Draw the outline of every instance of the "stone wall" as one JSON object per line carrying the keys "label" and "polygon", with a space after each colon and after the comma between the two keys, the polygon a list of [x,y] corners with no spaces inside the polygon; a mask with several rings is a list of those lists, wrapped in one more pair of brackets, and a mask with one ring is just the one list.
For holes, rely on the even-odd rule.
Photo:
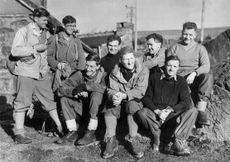
{"label": "stone wall", "polygon": [[5,103],[12,103],[14,92],[15,94],[15,76],[11,75],[7,69],[6,64],[7,59],[11,52],[11,47],[12,43],[15,33],[18,29],[19,28],[27,24],[32,20],[29,20],[28,16],[11,16],[7,15],[9,16],[0,16],[0,96],[1,96],[0,100],[1,105],[0,106],[1,112]]}

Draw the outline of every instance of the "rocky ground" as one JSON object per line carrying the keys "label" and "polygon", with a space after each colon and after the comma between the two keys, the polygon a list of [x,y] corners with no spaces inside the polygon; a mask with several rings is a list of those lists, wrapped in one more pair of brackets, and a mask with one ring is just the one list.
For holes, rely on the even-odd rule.
{"label": "rocky ground", "polygon": [[[0,161],[3,162],[87,162],[108,161],[112,162],[123,161],[121,162],[137,161],[132,155],[130,151],[128,143],[123,139],[126,133],[126,126],[120,124],[120,129],[117,130],[118,134],[119,144],[119,150],[113,158],[106,160],[101,157],[102,151],[104,147],[103,143],[99,143],[98,145],[91,146],[78,148],[73,145],[71,146],[61,146],[54,143],[54,141],[59,137],[47,137],[47,135],[39,133],[40,128],[41,129],[44,118],[41,118],[38,116],[31,120],[26,120],[26,133],[29,137],[33,139],[33,143],[28,145],[18,145],[14,144],[12,137],[13,133],[12,130],[13,124],[12,115],[12,111],[6,111],[0,113]],[[217,162],[230,161],[230,143],[227,142],[213,143],[208,140],[202,136],[198,138],[194,138],[194,137],[190,139],[190,145],[193,152],[191,156],[185,157],[179,157],[171,155],[167,155],[162,153],[153,153],[149,146],[149,138],[145,137],[141,140],[141,145],[145,151],[145,155],[143,159],[138,160],[139,161],[148,162],[148,161],[163,162],[184,162],[182,161],[191,162],[199,161],[210,162]],[[103,131],[99,130],[98,135],[100,140],[103,135]]]}

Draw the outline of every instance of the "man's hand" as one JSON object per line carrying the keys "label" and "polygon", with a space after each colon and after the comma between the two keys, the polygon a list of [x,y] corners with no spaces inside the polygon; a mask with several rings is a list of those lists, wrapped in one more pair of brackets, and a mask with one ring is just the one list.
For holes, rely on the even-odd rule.
{"label": "man's hand", "polygon": [[193,72],[189,74],[186,80],[188,84],[192,84],[193,83],[195,78],[197,74],[196,72]]}
{"label": "man's hand", "polygon": [[57,68],[61,71],[66,67],[67,63],[63,63],[61,62],[57,64]]}
{"label": "man's hand", "polygon": [[80,96],[86,98],[88,97],[88,92],[84,91],[79,93],[78,92],[78,96]]}
{"label": "man's hand", "polygon": [[159,109],[155,109],[154,112],[157,116],[158,115],[161,113],[161,110]]}
{"label": "man's hand", "polygon": [[43,44],[37,44],[32,47],[36,50],[36,51],[40,53],[41,52],[43,52],[47,49],[47,45]]}
{"label": "man's hand", "polygon": [[165,121],[168,116],[172,111],[173,113],[173,109],[171,107],[167,107],[167,108],[162,110],[160,113],[161,114],[158,114],[161,120],[164,121]]}
{"label": "man's hand", "polygon": [[112,100],[114,105],[117,106],[122,102],[122,100],[127,98],[127,95],[126,94],[121,92],[117,92],[117,93],[113,95]]}

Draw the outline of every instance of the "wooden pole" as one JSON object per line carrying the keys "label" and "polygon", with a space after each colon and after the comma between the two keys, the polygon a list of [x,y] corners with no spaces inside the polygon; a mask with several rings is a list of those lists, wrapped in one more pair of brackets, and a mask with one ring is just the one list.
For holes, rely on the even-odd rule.
{"label": "wooden pole", "polygon": [[201,43],[203,43],[204,37],[204,24],[205,10],[205,0],[202,0],[202,7],[201,20],[201,38],[200,39]]}

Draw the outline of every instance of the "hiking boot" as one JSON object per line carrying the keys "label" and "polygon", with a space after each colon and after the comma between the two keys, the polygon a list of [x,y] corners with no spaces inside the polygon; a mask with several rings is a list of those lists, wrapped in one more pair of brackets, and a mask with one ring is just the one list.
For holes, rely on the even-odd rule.
{"label": "hiking boot", "polygon": [[175,140],[172,146],[172,150],[173,150],[175,155],[180,156],[186,156],[190,155],[190,149],[187,144],[187,142],[188,141],[184,140],[175,139]]}
{"label": "hiking boot", "polygon": [[105,139],[106,145],[105,150],[103,154],[103,158],[107,159],[108,158],[113,157],[115,153],[118,149],[118,142],[115,136],[111,137],[109,137]]}
{"label": "hiking boot", "polygon": [[77,131],[69,131],[64,137],[57,140],[56,143],[59,144],[72,144],[77,140],[78,136]]}
{"label": "hiking boot", "polygon": [[142,151],[138,137],[137,136],[135,137],[131,137],[127,140],[130,142],[131,148],[133,153],[136,158],[140,159],[144,156],[144,152]]}
{"label": "hiking boot", "polygon": [[17,135],[15,135],[15,139],[14,139],[16,144],[27,144],[32,143],[32,140],[29,138],[19,134]]}
{"label": "hiking boot", "polygon": [[95,132],[95,130],[87,130],[84,136],[79,140],[78,141],[76,144],[77,145],[85,146],[89,146],[95,144],[97,144],[95,143],[99,141],[96,141]]}
{"label": "hiking boot", "polygon": [[162,149],[160,149],[163,153],[173,155],[174,154],[174,150],[173,152],[172,147],[173,143],[172,142],[168,142],[170,143],[164,144]]}
{"label": "hiking boot", "polygon": [[210,122],[209,121],[206,113],[202,111],[198,111],[197,119],[196,123],[196,127],[198,128],[202,128],[203,124],[205,126],[210,126]]}

